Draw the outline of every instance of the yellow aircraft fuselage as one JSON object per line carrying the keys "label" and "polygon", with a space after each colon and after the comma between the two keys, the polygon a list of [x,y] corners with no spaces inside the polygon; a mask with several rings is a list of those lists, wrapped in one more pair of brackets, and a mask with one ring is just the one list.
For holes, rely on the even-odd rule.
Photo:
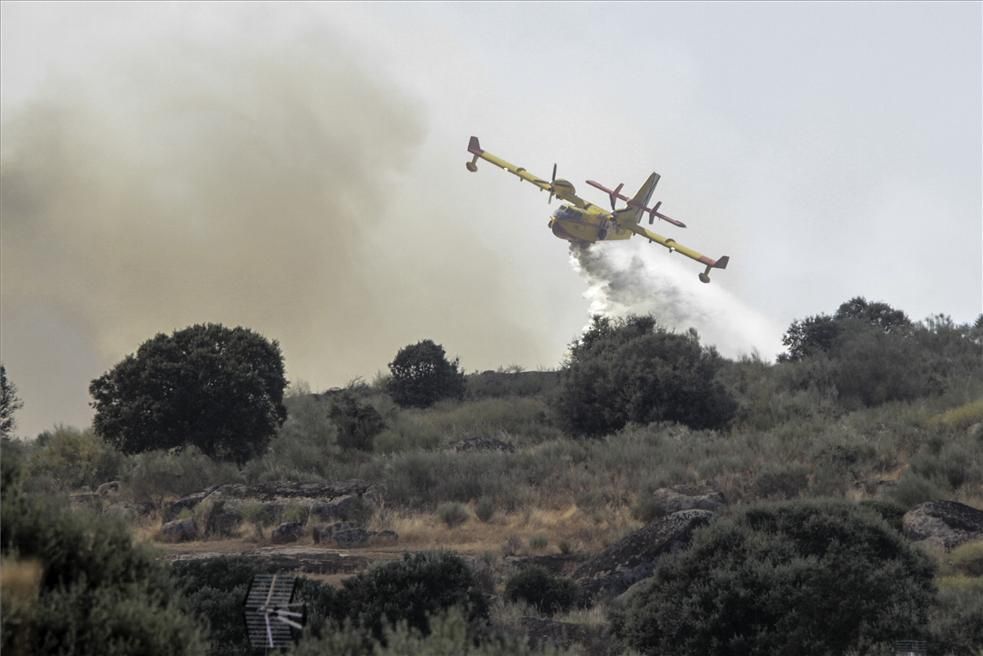
{"label": "yellow aircraft fuselage", "polygon": [[611,214],[594,205],[589,205],[585,210],[569,205],[561,205],[553,214],[548,224],[555,236],[573,243],[585,245],[599,241],[622,240],[629,239],[633,233],[629,230],[621,228],[611,220]]}

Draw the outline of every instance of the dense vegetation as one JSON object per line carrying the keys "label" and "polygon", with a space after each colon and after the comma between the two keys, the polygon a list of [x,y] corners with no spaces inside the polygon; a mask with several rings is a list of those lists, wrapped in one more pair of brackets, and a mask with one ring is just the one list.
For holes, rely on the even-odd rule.
{"label": "dense vegetation", "polygon": [[126,454],[193,445],[212,457],[242,462],[264,451],[269,439],[283,422],[287,413],[282,403],[285,385],[283,358],[278,345],[249,330],[211,324],[193,326],[169,335],[159,334],[90,385],[95,412],[94,429]]}
{"label": "dense vegetation", "polygon": [[771,654],[792,653],[821,656],[825,654],[868,653],[877,645],[889,644],[899,636],[911,635],[926,624],[928,610],[934,597],[932,564],[881,519],[847,502],[796,502],[755,505],[719,520],[696,535],[690,548],[661,562],[653,577],[632,594],[617,629],[629,645],[645,653],[670,653],[680,656],[715,654]]}
{"label": "dense vegetation", "polygon": [[[900,625],[931,642],[933,654],[977,656],[983,622],[983,582],[974,550],[935,556],[937,574],[897,536],[903,513],[923,501],[952,498],[978,506],[983,502],[983,319],[961,326],[940,315],[918,323],[886,304],[851,298],[834,313],[793,322],[786,334],[787,351],[777,364],[750,357],[731,362],[700,343],[697,334],[665,331],[650,317],[595,321],[557,371],[523,372],[514,368],[464,375],[439,345],[426,340],[397,352],[389,376],[316,395],[298,382],[283,396],[282,359],[275,344],[247,331],[239,335],[247,350],[197,348],[209,340],[190,339],[183,351],[162,335],[148,342],[146,369],[139,352],[93,383],[93,395],[108,408],[93,428],[56,427],[29,441],[3,441],[4,648],[20,654],[86,634],[94,612],[133,616],[134,638],[151,653],[244,653],[238,604],[255,566],[237,558],[160,570],[109,514],[117,514],[145,535],[155,532],[169,500],[221,483],[319,482],[359,478],[381,490],[374,528],[415,526],[447,536],[472,532],[485,537],[491,574],[445,554],[417,556],[352,577],[339,589],[308,583],[313,625],[296,653],[357,654],[530,654],[518,613],[597,623],[605,608],[572,608],[569,581],[533,568],[510,569],[505,557],[580,555],[595,551],[662,513],[652,494],[659,488],[687,484],[719,490],[730,507],[686,550],[667,563],[622,607],[614,607],[614,624],[627,644],[647,652],[678,638],[679,653],[877,653]],[[778,600],[816,589],[814,611],[839,627],[823,632],[801,617],[797,634]],[[119,502],[98,501],[103,515],[67,514],[64,495],[92,489],[118,480]],[[31,562],[57,562],[46,543],[78,545],[74,572],[50,586]],[[244,511],[242,529],[205,533],[263,543],[274,520],[305,515],[287,507],[278,519]],[[170,640],[171,651],[153,651],[154,617],[187,629],[188,641]],[[211,393],[192,409],[173,390],[199,383],[189,375],[200,368],[211,376]],[[9,561],[26,571],[23,602],[10,602]],[[732,630],[727,617],[748,627],[730,652],[709,646]],[[98,639],[112,641],[120,625],[103,621]],[[146,431],[112,432],[139,416]],[[724,593],[738,594],[743,614],[713,612],[737,603]],[[260,403],[242,402],[231,392],[252,389]],[[686,613],[706,601],[698,627]],[[195,511],[205,527],[213,508]],[[871,619],[862,627],[850,623],[858,614]],[[812,542],[807,526],[829,539]],[[738,568],[740,553],[756,567]],[[245,365],[256,352],[262,365]]]}

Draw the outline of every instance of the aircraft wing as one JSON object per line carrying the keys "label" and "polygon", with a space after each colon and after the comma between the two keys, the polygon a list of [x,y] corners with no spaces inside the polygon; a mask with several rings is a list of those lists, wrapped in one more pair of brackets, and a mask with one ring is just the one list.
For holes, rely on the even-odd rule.
{"label": "aircraft wing", "polygon": [[662,236],[639,225],[624,225],[623,227],[644,238],[650,242],[655,242],[667,248],[672,252],[676,251],[707,266],[704,273],[700,274],[700,281],[709,282],[709,273],[711,268],[725,269],[729,262],[729,256],[724,256],[715,260],[677,242],[673,239]]}
{"label": "aircraft wing", "polygon": [[572,203],[580,208],[586,208],[589,204],[575,194],[575,190],[572,184],[565,180],[557,180],[549,181],[541,178],[531,173],[523,167],[519,167],[496,156],[481,148],[477,137],[472,136],[469,142],[468,151],[475,157],[467,165],[468,170],[473,172],[477,170],[475,162],[480,158],[511,173],[519,178],[536,186],[542,190],[554,194],[559,198]]}

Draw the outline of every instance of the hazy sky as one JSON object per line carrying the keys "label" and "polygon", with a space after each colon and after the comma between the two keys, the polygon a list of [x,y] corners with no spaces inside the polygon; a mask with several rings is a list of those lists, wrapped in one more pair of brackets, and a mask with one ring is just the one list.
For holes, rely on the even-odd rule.
{"label": "hazy sky", "polygon": [[[854,295],[886,301],[918,320],[939,312],[969,322],[982,310],[983,246],[981,219],[981,3],[614,3],[108,4],[3,2],[0,17],[0,156],[0,356],[24,400],[19,432],[32,435],[57,423],[87,424],[88,383],[155,334],[209,321],[248,326],[281,343],[290,377],[321,389],[384,370],[398,348],[426,337],[441,342],[470,371],[516,364],[528,367],[555,367],[592,312],[651,311],[675,329],[693,325],[728,356],[753,350],[774,356],[781,331],[795,318],[828,311]],[[595,255],[605,274],[587,271],[549,231],[547,197],[488,164],[466,173],[466,144],[473,133],[488,150],[546,176],[554,161],[582,195],[601,204],[606,199],[582,183],[587,177],[635,189],[653,169],[663,175],[654,197],[689,228],[655,227],[712,257],[729,254],[732,264],[707,287],[696,281],[697,264],[645,243],[605,244]]]}

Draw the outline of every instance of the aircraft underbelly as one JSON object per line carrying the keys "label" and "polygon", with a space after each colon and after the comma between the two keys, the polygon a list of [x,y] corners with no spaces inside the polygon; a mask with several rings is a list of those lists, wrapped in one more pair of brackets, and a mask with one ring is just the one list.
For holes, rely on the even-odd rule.
{"label": "aircraft underbelly", "polygon": [[[569,220],[561,220],[553,218],[549,224],[554,235],[558,238],[573,242],[592,243],[600,240],[599,233],[601,225],[583,221]],[[604,239],[606,241],[627,239],[631,237],[632,232],[616,227],[609,229]]]}

